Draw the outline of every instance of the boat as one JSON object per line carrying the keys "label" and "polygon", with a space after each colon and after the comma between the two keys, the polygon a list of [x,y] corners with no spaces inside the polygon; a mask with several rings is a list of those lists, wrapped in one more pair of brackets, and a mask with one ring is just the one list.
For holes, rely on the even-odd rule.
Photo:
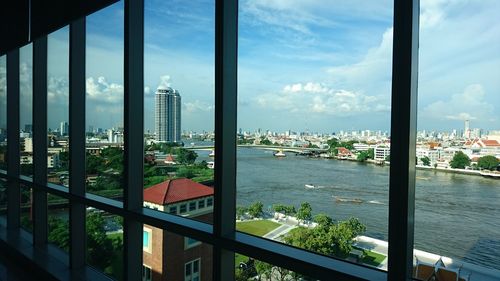
{"label": "boat", "polygon": [[334,197],[336,202],[339,203],[353,203],[360,204],[364,201],[358,198],[344,198],[336,196],[332,196]]}
{"label": "boat", "polygon": [[311,184],[305,184],[305,188],[312,189],[316,188],[316,186]]}
{"label": "boat", "polygon": [[215,151],[213,150],[212,149],[208,156],[211,157],[215,157]]}
{"label": "boat", "polygon": [[273,154],[275,157],[286,157],[286,154],[282,151],[284,150],[280,150],[276,152]]}

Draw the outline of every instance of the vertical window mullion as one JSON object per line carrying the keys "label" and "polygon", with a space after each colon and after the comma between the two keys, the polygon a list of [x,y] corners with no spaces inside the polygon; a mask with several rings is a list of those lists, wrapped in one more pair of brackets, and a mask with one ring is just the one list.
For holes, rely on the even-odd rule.
{"label": "vertical window mullion", "polygon": [[389,202],[389,232],[388,265],[388,280],[392,281],[401,280],[411,280],[412,274],[414,231],[415,167],[415,163],[417,108],[418,41],[419,15],[419,0],[394,0],[394,9],[393,60],[391,122],[391,156]]}
{"label": "vertical window mullion", "polygon": [[[143,78],[144,74],[143,67],[144,49],[143,45],[144,39],[144,0],[125,0],[124,31],[124,148],[124,171],[125,175],[124,206],[127,210],[141,210],[143,205],[143,190],[144,124],[144,83]],[[124,274],[127,280],[142,280],[142,253],[143,249],[141,245],[142,225],[139,221],[125,216],[124,221],[124,251],[125,259]]]}
{"label": "vertical window mullion", "polygon": [[[70,161],[69,166],[70,175],[69,184],[70,193],[81,197],[85,196],[85,96],[86,92],[85,75],[85,49],[86,45],[85,22],[85,18],[80,18],[70,24],[69,79],[69,145],[70,149],[69,154]],[[86,212],[85,205],[74,201],[70,199],[70,265],[72,269],[82,269],[85,265],[86,246],[85,248],[86,235],[85,230]]]}
{"label": "vertical window mullion", "polygon": [[[214,235],[221,237],[234,237],[235,233],[236,178],[236,150],[237,106],[237,58],[238,0],[221,1],[216,0],[215,19],[215,158],[218,163],[215,167],[214,214]],[[214,267],[213,272],[215,280],[234,280],[234,252],[224,249],[219,245],[214,245]]]}
{"label": "vertical window mullion", "polygon": [[7,54],[7,116],[8,120],[7,125],[7,173],[9,177],[7,195],[8,204],[7,213],[7,227],[10,229],[17,229],[20,225],[20,190],[18,180],[20,173],[20,140],[19,136],[20,130],[20,75],[20,60],[19,49],[15,49]]}
{"label": "vertical window mullion", "polygon": [[34,213],[34,242],[35,246],[43,246],[47,241],[47,193],[35,187],[37,184],[42,185],[46,185],[47,181],[47,36],[44,36],[34,41],[33,46],[33,161],[34,165],[33,190],[34,199],[33,201]]}

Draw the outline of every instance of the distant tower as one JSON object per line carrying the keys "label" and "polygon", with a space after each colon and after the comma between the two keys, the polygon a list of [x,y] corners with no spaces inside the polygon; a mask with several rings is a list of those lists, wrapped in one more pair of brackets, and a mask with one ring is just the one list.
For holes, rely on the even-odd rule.
{"label": "distant tower", "polygon": [[156,140],[162,142],[181,142],[181,97],[178,91],[168,87],[164,89],[158,87],[155,97],[155,128]]}
{"label": "distant tower", "polygon": [[60,123],[60,134],[61,136],[65,136],[68,135],[69,127],[68,123],[64,121]]}
{"label": "distant tower", "polygon": [[470,130],[470,122],[469,120],[465,120],[464,129],[464,137],[466,138],[470,138],[471,133]]}

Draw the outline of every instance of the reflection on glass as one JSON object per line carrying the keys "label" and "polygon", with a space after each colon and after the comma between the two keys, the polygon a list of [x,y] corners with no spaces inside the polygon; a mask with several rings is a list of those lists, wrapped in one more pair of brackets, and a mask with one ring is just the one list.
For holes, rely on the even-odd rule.
{"label": "reflection on glass", "polygon": [[69,239],[69,213],[68,209],[69,203],[68,199],[61,198],[52,194],[48,194],[47,198],[48,202],[48,242],[56,246],[66,252],[69,252],[69,248],[70,244]]}
{"label": "reflection on glass", "polygon": [[[414,232],[415,266],[419,268],[431,267],[455,278],[475,280],[496,280],[500,275],[500,225],[496,222],[500,216],[500,173],[499,169],[500,153],[499,91],[500,63],[500,38],[498,31],[498,14],[500,10],[500,3],[494,1],[439,4],[422,1],[419,36],[418,127],[416,153],[417,159]],[[434,17],[436,10],[442,16]],[[459,36],[451,35],[459,31]]]}
{"label": "reflection on glass", "polygon": [[123,218],[88,206],[86,221],[87,243],[86,245],[87,251],[86,255],[88,264],[117,280],[123,280]]}
{"label": "reflection on glass", "polygon": [[21,201],[20,202],[21,213],[20,220],[21,227],[25,230],[29,232],[33,232],[33,192],[32,188],[24,184],[20,184]]}
{"label": "reflection on glass", "polygon": [[89,16],[86,21],[87,38],[86,43],[86,170],[87,193],[88,192],[122,201],[123,191],[123,145],[124,141],[123,118],[123,7],[122,0]]}
{"label": "reflection on glass", "polygon": [[48,130],[47,134],[48,140],[47,157],[48,179],[49,182],[69,187],[69,118],[69,86],[68,82],[69,74],[69,28],[65,27],[53,33],[49,34],[48,39],[48,105],[47,118]]}
{"label": "reflection on glass", "polygon": [[0,56],[0,169],[5,170],[7,169],[6,155],[7,149],[7,111],[6,80],[6,56]]}
{"label": "reflection on glass", "polygon": [[333,6],[322,2],[286,3],[252,3],[240,0],[238,56],[237,209],[237,230],[333,257],[385,269],[387,256],[389,167],[390,155],[390,123],[393,1],[375,1],[358,6],[337,1]]}
{"label": "reflection on glass", "polygon": [[32,43],[20,49],[20,125],[20,171],[22,175],[31,176],[33,175],[33,143],[32,108],[32,95],[33,91],[32,87],[33,83],[32,78]]}
{"label": "reflection on glass", "polygon": [[[165,212],[211,223],[213,207],[214,161],[214,65],[214,29],[215,5],[214,1],[199,2],[147,1],[145,5],[145,29],[144,72],[145,91],[144,95],[145,127],[144,136],[145,140],[144,169],[145,206]],[[165,198],[154,198],[153,192],[163,193]],[[180,190],[185,190],[181,196],[174,195]]]}
{"label": "reflection on glass", "polygon": [[0,181],[0,217],[2,217],[6,218],[7,214],[7,182],[5,179],[1,178]]}

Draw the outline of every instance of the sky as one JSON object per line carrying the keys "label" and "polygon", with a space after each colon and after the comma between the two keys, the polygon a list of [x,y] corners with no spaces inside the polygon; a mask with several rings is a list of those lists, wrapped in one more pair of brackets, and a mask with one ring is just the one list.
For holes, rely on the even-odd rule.
{"label": "sky", "polygon": [[[275,131],[295,130],[328,133],[343,130],[390,130],[393,1],[385,0],[240,0],[239,5],[238,79],[238,127],[244,130],[269,129]],[[418,101],[418,129],[441,130],[463,129],[465,119],[470,120],[471,128],[500,129],[500,26],[498,18],[500,11],[500,0],[421,0]],[[154,94],[159,84],[178,89],[182,97],[182,130],[202,132],[214,129],[214,1],[145,0],[145,49],[144,66],[145,128],[152,132],[154,128]],[[107,128],[123,126],[123,2],[119,2],[87,18],[87,126]],[[68,27],[49,35],[49,127],[55,128],[68,119]],[[21,49],[22,112],[21,123],[30,121],[31,46]],[[0,58],[0,89],[5,86],[5,58]],[[0,90],[2,107],[5,108],[5,92]]]}

